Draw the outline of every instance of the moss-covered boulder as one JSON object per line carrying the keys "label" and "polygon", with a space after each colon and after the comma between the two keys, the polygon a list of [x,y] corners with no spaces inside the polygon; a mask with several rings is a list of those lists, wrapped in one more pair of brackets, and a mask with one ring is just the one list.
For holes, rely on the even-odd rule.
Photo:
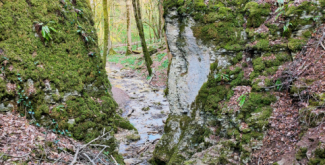
{"label": "moss-covered boulder", "polygon": [[[318,27],[323,23],[324,13],[322,9],[324,2],[298,2],[290,1],[283,4],[259,1],[233,0],[220,1],[214,0],[164,0],[167,37],[170,50],[173,56],[170,66],[168,85],[168,99],[170,104],[171,114],[166,122],[165,133],[156,147],[152,162],[159,164],[258,164],[256,156],[260,149],[268,154],[265,148],[265,138],[271,127],[270,122],[278,107],[272,106],[281,102],[278,92],[283,90],[280,74],[288,64],[294,60],[297,53],[304,49],[307,42]],[[307,88],[300,88],[299,84],[293,83],[290,88],[291,96],[301,92]],[[190,138],[197,136],[197,132],[201,135],[198,143]],[[322,102],[317,100],[310,103],[319,107]],[[266,160],[262,163],[274,164],[277,160]],[[183,126],[183,119],[192,121]],[[206,127],[209,131],[203,136],[202,132]],[[282,155],[277,157],[280,161]]]}
{"label": "moss-covered boulder", "polygon": [[[7,0],[5,1],[0,1],[0,66],[0,102],[2,107],[12,107],[23,116],[27,115],[28,119],[36,119],[35,124],[37,123],[45,127],[49,126],[56,132],[60,131],[61,133],[65,130],[69,131],[74,138],[79,140],[88,141],[98,136],[103,129],[116,131],[116,124],[114,124],[116,114],[115,110],[117,106],[110,93],[111,87],[107,77],[97,45],[97,38],[91,11],[87,0],[70,1],[58,0]],[[114,138],[109,143],[113,146],[109,149],[114,151],[115,145]]]}

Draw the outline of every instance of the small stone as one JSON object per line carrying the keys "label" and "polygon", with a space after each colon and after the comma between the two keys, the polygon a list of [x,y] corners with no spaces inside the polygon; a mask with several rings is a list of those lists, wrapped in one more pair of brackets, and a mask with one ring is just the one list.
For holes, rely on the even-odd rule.
{"label": "small stone", "polygon": [[40,141],[44,141],[46,139],[44,137],[40,136],[38,136],[38,140]]}
{"label": "small stone", "polygon": [[68,123],[73,125],[75,123],[75,119],[70,119],[69,118]]}

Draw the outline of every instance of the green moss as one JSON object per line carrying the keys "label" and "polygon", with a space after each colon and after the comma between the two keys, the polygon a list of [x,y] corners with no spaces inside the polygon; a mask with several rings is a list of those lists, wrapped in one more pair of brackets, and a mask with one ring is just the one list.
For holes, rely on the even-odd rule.
{"label": "green moss", "polygon": [[270,105],[271,103],[276,101],[276,97],[273,95],[269,94],[265,94],[252,92],[252,93],[249,94],[249,100],[246,102],[245,103],[242,109],[244,111],[248,111],[257,110],[256,108],[265,106],[266,105]]}
{"label": "green moss", "polygon": [[296,154],[296,159],[299,160],[300,160],[307,157],[306,152],[307,152],[307,148],[300,148]]}
{"label": "green moss", "polygon": [[263,39],[259,41],[258,41],[256,45],[254,47],[258,49],[256,50],[264,51],[268,50],[270,46],[269,45],[269,40],[267,39]]}
{"label": "green moss", "polygon": [[296,52],[302,49],[302,46],[306,44],[306,39],[296,38],[298,39],[292,38],[290,40],[289,38],[288,47],[291,51]]}
{"label": "green moss", "polygon": [[138,134],[131,133],[133,134],[130,134],[126,136],[127,140],[134,141],[140,140],[140,135]]}
{"label": "green moss", "polygon": [[125,129],[132,130],[136,130],[136,128],[126,119],[117,115],[116,115],[114,120],[114,124],[118,127]]}
{"label": "green moss", "polygon": [[312,2],[305,1],[303,2],[299,5],[297,6],[293,5],[287,9],[285,15],[288,16],[293,15],[291,14],[301,16],[303,12],[307,12],[305,13],[308,14],[313,11],[317,10],[317,4],[316,4]]}
{"label": "green moss", "polygon": [[178,5],[180,6],[184,4],[184,0],[178,0],[177,2],[177,6]]}
{"label": "green moss", "polygon": [[241,71],[236,75],[234,76],[235,78],[236,79],[232,80],[230,84],[231,86],[232,87],[240,85],[249,85],[250,83],[250,81],[246,79],[245,80],[244,73],[245,72]]}
{"label": "green moss", "polygon": [[312,33],[311,32],[307,30],[308,31],[303,32],[303,36],[306,38],[308,38],[312,36]]}
{"label": "green moss", "polygon": [[236,64],[241,61],[243,56],[243,52],[238,52],[240,53],[237,53],[235,57],[231,60],[232,64]]}
{"label": "green moss", "polygon": [[306,89],[306,87],[301,87],[294,85],[290,88],[290,93],[292,94],[297,93],[297,94]]}
{"label": "green moss", "polygon": [[324,147],[320,147],[322,148],[317,148],[315,151],[315,158],[310,159],[308,163],[308,165],[315,165],[324,164],[325,162],[325,151]]}
{"label": "green moss", "polygon": [[210,69],[211,71],[215,71],[218,67],[218,60],[215,61],[215,62],[210,65]]}
{"label": "green moss", "polygon": [[265,66],[264,62],[260,56],[259,58],[257,58],[252,61],[253,63],[253,65],[254,71],[258,72],[262,72],[265,68]]}
{"label": "green moss", "polygon": [[219,47],[225,46],[228,45],[228,49],[236,50],[240,50],[243,48],[239,45],[235,45],[242,41],[241,36],[239,35],[242,30],[242,27],[236,27],[237,25],[232,22],[216,22],[218,23],[213,23],[204,25],[202,26],[192,27],[194,32],[195,37],[203,39],[204,42],[212,42],[217,45],[220,44]]}
{"label": "green moss", "polygon": [[274,67],[271,67],[265,70],[265,71],[261,74],[265,76],[274,75],[278,69],[278,67],[276,66],[272,66]]}
{"label": "green moss", "polygon": [[199,11],[203,11],[207,10],[207,6],[204,1],[205,0],[194,0],[194,3],[193,1],[195,8],[194,6],[195,10]]}
{"label": "green moss", "polygon": [[244,10],[248,13],[247,26],[248,27],[255,27],[253,28],[259,27],[265,20],[267,15],[268,16],[270,12],[270,4],[267,3],[263,4],[259,4],[256,2],[251,1],[253,2],[249,2],[245,5],[245,9]]}
{"label": "green moss", "polygon": [[196,108],[202,107],[204,111],[212,112],[213,114],[218,108],[218,104],[219,102],[224,100],[232,94],[233,93],[227,93],[230,91],[229,87],[225,87],[221,85],[217,86],[213,84],[217,81],[214,78],[213,79],[209,79],[208,82],[203,85],[200,90],[195,102],[197,102],[194,104],[198,107]]}

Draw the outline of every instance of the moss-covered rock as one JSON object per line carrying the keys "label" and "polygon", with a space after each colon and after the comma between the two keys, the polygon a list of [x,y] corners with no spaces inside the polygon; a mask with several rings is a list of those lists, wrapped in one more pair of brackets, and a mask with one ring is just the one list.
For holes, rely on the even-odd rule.
{"label": "moss-covered rock", "polygon": [[[321,23],[320,19],[324,13],[321,8],[325,3],[320,0],[319,4],[305,1],[299,4],[288,3],[283,5],[282,12],[273,13],[279,6],[272,3],[263,3],[244,0],[221,1],[211,0],[207,1],[203,0],[183,1],[166,0],[164,4],[167,24],[180,24],[184,27],[190,26],[196,41],[203,44],[201,52],[210,51],[210,71],[207,82],[202,85],[195,100],[190,107],[189,114],[177,116],[172,114],[166,124],[165,133],[162,139],[156,148],[153,162],[164,164],[183,164],[185,159],[192,158],[184,162],[188,164],[254,164],[251,159],[251,153],[263,147],[263,138],[269,127],[269,119],[273,112],[272,104],[277,100],[273,92],[279,88],[267,88],[281,81],[273,78],[279,69],[283,69],[282,65],[294,59],[294,54],[302,49],[316,27]],[[196,149],[190,150],[184,144],[184,138],[180,135],[190,136],[201,127],[191,127],[199,122],[202,126],[213,127],[214,132],[210,134],[223,139],[216,142],[213,147],[191,157],[193,153],[200,152]],[[179,27],[180,33],[178,38],[174,35],[170,42],[177,41],[176,47],[185,52],[184,45],[190,44],[183,38],[184,28]],[[236,94],[235,88],[239,86],[252,88],[251,93]],[[184,129],[180,129],[180,121],[184,118],[193,121]],[[292,94],[299,92],[304,89],[297,89],[294,83],[291,89]],[[320,106],[319,102],[310,101],[313,106]],[[177,53],[172,55],[176,58],[184,58]],[[224,141],[235,140],[231,145]],[[175,28],[168,29],[171,33],[175,32]],[[186,61],[188,66],[193,65],[190,61]],[[170,82],[171,86],[179,81]],[[237,159],[232,159],[235,152]],[[218,148],[218,151],[213,151],[213,148]],[[189,132],[189,128],[195,129]],[[201,57],[198,52],[197,58]],[[192,19],[193,21],[183,21]],[[197,155],[205,155],[200,157]]]}
{"label": "moss-covered rock", "polygon": [[[97,45],[97,38],[91,11],[87,0],[79,0],[73,5],[69,0],[63,5],[60,0],[55,1],[49,0],[8,0],[1,2],[0,11],[0,62],[2,75],[0,79],[0,102],[14,102],[21,115],[25,115],[25,111],[35,113],[27,113],[27,118],[35,117],[40,124],[45,127],[53,122],[57,123],[51,126],[55,130],[69,130],[74,138],[79,140],[88,141],[98,136],[104,128],[108,131],[111,130],[116,131],[116,126],[114,122],[116,114],[115,111],[117,105],[111,96],[110,91],[111,87],[107,77]],[[111,145],[110,151],[114,154],[115,143],[114,139],[106,143]],[[74,119],[75,123],[70,125],[68,121]],[[43,33],[46,28],[50,30],[48,33]]]}

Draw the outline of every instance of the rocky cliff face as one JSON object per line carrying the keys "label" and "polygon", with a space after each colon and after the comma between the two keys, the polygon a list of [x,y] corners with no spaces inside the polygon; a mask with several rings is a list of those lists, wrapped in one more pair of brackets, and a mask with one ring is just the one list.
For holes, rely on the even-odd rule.
{"label": "rocky cliff face", "polygon": [[[97,38],[90,8],[86,0],[75,0],[69,1],[59,0],[55,1],[31,0],[2,0],[0,3],[0,69],[0,112],[15,111],[28,118],[35,124],[39,126],[50,127],[54,131],[63,134],[71,134],[75,139],[88,141],[98,136],[103,129],[116,131],[116,125],[126,127],[130,124],[114,113],[117,105],[111,96],[110,91],[111,88],[101,59],[97,45]],[[113,139],[110,142],[112,153],[115,148],[115,143]]]}
{"label": "rocky cliff face", "polygon": [[[168,1],[164,3],[165,8],[166,30],[169,48],[173,56],[169,71],[168,90],[168,96],[171,112],[166,122],[165,133],[156,147],[152,164],[275,164],[315,164],[324,162],[324,137],[316,131],[325,133],[321,122],[324,116],[323,96],[324,78],[320,77],[323,58],[321,54],[325,50],[319,45],[324,38],[322,26],[324,1],[292,1],[282,4],[275,1],[217,1],[213,0],[173,1]],[[310,122],[305,119],[314,117]],[[314,138],[307,137],[312,134]]]}

